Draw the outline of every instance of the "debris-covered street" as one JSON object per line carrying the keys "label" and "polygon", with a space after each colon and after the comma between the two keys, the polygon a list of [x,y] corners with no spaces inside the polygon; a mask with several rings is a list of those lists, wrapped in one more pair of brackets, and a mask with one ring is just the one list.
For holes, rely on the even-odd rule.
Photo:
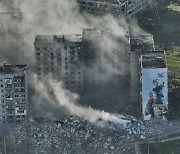
{"label": "debris-covered street", "polygon": [[76,153],[80,154],[91,153],[111,153],[115,154],[126,153],[138,153],[138,148],[136,142],[142,141],[146,141],[151,138],[158,139],[158,137],[166,136],[170,133],[176,132],[179,128],[178,129],[179,124],[175,122],[155,121],[146,122],[146,123],[137,121],[131,124],[127,129],[108,123],[107,122],[107,126],[103,126],[103,127],[92,124],[84,120],[77,117],[69,116],[61,119],[57,118],[49,119],[36,118],[32,118],[22,124],[18,125],[15,130],[11,134],[6,137],[6,141],[7,149],[8,153],[19,153],[17,154],[26,153],[35,153],[50,154],[61,153],[65,154]]}

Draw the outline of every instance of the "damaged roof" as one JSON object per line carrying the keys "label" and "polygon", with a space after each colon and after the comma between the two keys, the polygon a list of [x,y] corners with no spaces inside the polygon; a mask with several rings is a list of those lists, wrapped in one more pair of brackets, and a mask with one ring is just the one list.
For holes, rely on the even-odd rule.
{"label": "damaged roof", "polygon": [[137,35],[132,35],[130,36],[131,40],[130,38],[131,42],[130,40],[131,44],[131,51],[140,51],[138,50],[144,51],[148,51],[152,50],[153,51],[155,50],[154,43],[153,35],[151,34],[139,34]]}
{"label": "damaged roof", "polygon": [[67,42],[81,42],[82,40],[82,35],[80,34],[74,34],[70,35],[37,35],[35,39],[35,43],[52,43]]}
{"label": "damaged roof", "polygon": [[166,68],[167,66],[166,60],[165,53],[164,51],[142,51],[141,54],[141,59],[142,67],[145,68]]}
{"label": "damaged roof", "polygon": [[10,74],[14,73],[23,72],[25,69],[26,71],[26,64],[24,65],[16,65],[4,64],[0,66],[0,74]]}

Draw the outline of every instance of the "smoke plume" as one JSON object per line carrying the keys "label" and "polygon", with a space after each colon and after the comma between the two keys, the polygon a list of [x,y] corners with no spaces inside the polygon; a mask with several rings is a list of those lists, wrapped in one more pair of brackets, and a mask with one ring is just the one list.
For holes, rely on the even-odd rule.
{"label": "smoke plume", "polygon": [[61,107],[65,109],[71,114],[78,116],[85,119],[92,123],[97,124],[99,123],[97,122],[101,122],[101,126],[106,124],[107,122],[111,122],[115,124],[119,124],[121,126],[126,126],[126,125],[131,122],[128,120],[120,119],[125,117],[121,115],[111,114],[107,112],[97,110],[93,109],[90,107],[84,107],[80,105],[77,103],[78,101],[79,96],[76,94],[64,89],[63,84],[62,82],[58,82],[53,80],[52,77],[47,77],[49,76],[44,77],[44,79],[40,81],[37,78],[37,76],[32,74],[31,77],[32,83],[35,88],[36,92],[37,91],[40,98],[45,98],[53,105],[57,105],[55,106]]}
{"label": "smoke plume", "polygon": [[[83,15],[79,12],[77,4],[75,0],[50,0],[30,0],[20,1],[22,0],[6,1],[4,0],[0,2],[0,16],[1,20],[0,23],[0,47],[1,45],[0,54],[1,60],[5,60],[10,63],[28,63],[29,67],[33,67],[35,62],[34,55],[34,40],[36,35],[51,35],[74,34],[81,34],[83,29],[90,28],[99,28],[104,29],[113,30],[115,35],[121,36],[122,39],[125,39],[125,35],[127,30],[127,23],[123,19],[119,22],[112,17],[111,15],[107,15],[101,18],[96,18],[90,15],[84,14]],[[118,51],[121,56],[122,60],[125,52],[123,43],[119,44],[115,40],[113,43],[112,37],[108,36],[104,36],[104,38],[100,39],[98,43],[94,40],[94,45],[98,47],[100,52],[97,62],[94,66],[89,72],[90,75],[93,74],[91,78],[99,82],[100,78],[103,77],[101,81],[107,81],[112,75],[117,74],[123,74],[123,60],[120,64],[120,61],[117,62],[116,54],[110,51],[114,50]],[[120,66],[119,70],[113,66],[112,61],[116,64]],[[104,70],[103,73],[99,74],[100,70]],[[109,63],[108,61],[109,57],[111,57]]]}
{"label": "smoke plume", "polygon": [[[1,60],[5,60],[9,63],[18,64],[27,63],[32,71],[35,63],[34,45],[35,35],[51,35],[74,34],[81,34],[83,29],[90,28],[98,28],[110,30],[113,33],[102,36],[98,41],[94,40],[93,44],[97,50],[97,58],[93,66],[87,70],[92,81],[100,82],[107,82],[115,76],[119,76],[124,75],[126,66],[124,64],[127,60],[126,52],[130,50],[127,48],[129,39],[126,37],[128,24],[123,19],[118,21],[110,15],[103,16],[102,18],[96,18],[93,16],[85,14],[87,13],[81,14],[78,9],[78,6],[75,0],[23,0],[1,0],[0,5],[0,54]],[[71,113],[85,118],[92,122],[97,121],[98,117],[106,121],[110,120],[119,123],[123,123],[123,121],[119,121],[118,116],[105,112],[94,110],[90,107],[86,108],[77,104],[78,95],[72,93],[64,89],[62,82],[56,83],[51,79],[47,80],[49,86],[45,86],[42,82],[37,81],[33,76],[29,82],[34,86],[40,97],[45,98],[54,105],[59,105],[64,107]],[[54,93],[54,99],[51,98],[48,92],[48,87]],[[43,101],[39,97],[38,101]],[[118,41],[114,38],[118,37]]]}

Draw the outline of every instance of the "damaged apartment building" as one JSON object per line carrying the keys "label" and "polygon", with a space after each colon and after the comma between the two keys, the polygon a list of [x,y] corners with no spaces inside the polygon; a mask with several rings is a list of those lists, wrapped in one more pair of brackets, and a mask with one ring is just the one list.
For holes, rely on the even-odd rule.
{"label": "damaged apartment building", "polygon": [[[91,65],[94,64],[101,49],[94,45],[97,44],[98,40],[100,41],[102,37],[109,37],[115,41],[119,41],[119,45],[120,44],[124,43],[118,35],[116,36],[111,35],[111,32],[107,30],[93,29],[84,29],[82,34],[66,35],[37,35],[35,39],[34,48],[35,46],[35,51],[36,67],[37,73],[40,79],[45,75],[51,74],[54,79],[63,81],[66,88],[72,91],[81,91],[85,80],[85,84],[89,81],[92,76],[87,72],[88,68],[91,68]],[[130,51],[130,45],[126,45],[128,51],[124,57],[124,61],[128,61],[129,59],[127,56]],[[114,67],[118,68],[117,64],[113,63]],[[119,60],[122,55],[119,54]],[[126,36],[129,37],[129,35]],[[113,62],[113,60],[110,61]]]}
{"label": "damaged apartment building", "polygon": [[[145,105],[149,98],[149,92],[157,87],[154,85],[155,79],[160,85],[163,79],[164,87],[161,89],[164,94],[163,102],[167,102],[167,68],[165,55],[164,51],[155,51],[153,35],[149,34],[143,34],[131,35],[128,31],[124,34],[119,34],[110,30],[94,29],[84,29],[82,34],[70,35],[64,35],[60,36],[56,35],[38,35],[35,39],[35,47],[36,67],[39,78],[41,78],[45,75],[51,74],[55,79],[63,81],[66,88],[72,91],[77,92],[81,91],[82,96],[81,97],[82,101],[93,107],[117,112],[123,111],[125,107],[128,108],[132,108],[134,114],[141,117],[144,113]],[[150,76],[151,78],[142,78],[145,76]],[[103,101],[103,105],[97,103]],[[148,62],[148,66],[146,66],[146,59]],[[144,85],[147,90],[144,90]],[[144,71],[148,68],[147,72]]]}
{"label": "damaged apartment building", "polygon": [[150,99],[150,93],[155,93],[156,97],[160,102],[157,102],[162,106],[167,109],[168,103],[168,79],[167,75],[168,70],[167,66],[166,57],[165,51],[156,51],[154,45],[153,35],[149,34],[140,34],[135,36],[131,36],[131,44],[130,65],[130,85],[131,101],[130,101],[135,108],[136,106],[135,112],[136,110],[136,115],[140,116],[141,118],[145,120],[149,120],[151,119],[150,115],[146,115],[145,110]]}
{"label": "damaged apartment building", "polygon": [[27,114],[28,100],[27,93],[28,95],[27,88],[26,69],[26,65],[9,65],[4,63],[4,64],[0,66],[0,122],[5,123],[10,123],[19,122],[25,118]]}
{"label": "damaged apartment building", "polygon": [[101,15],[110,13],[111,14],[115,17],[129,17],[133,15],[143,9],[150,5],[152,2],[152,0],[77,0],[79,7],[81,11],[85,11],[92,14],[97,15]]}
{"label": "damaged apartment building", "polygon": [[41,78],[45,75],[49,75],[48,74],[52,75],[55,80],[59,81],[62,80],[66,88],[72,91],[81,91],[83,87],[83,71],[81,57],[80,59],[81,53],[81,49],[82,35],[80,34],[78,35],[60,35],[62,36],[56,35],[40,35],[36,36],[34,45],[35,47],[35,51],[36,67],[39,78]]}
{"label": "damaged apartment building", "polygon": [[[141,93],[142,111],[143,119],[145,120],[149,120],[152,118],[157,118],[166,113],[167,113],[168,107],[168,72],[166,60],[165,53],[164,51],[144,51],[142,52],[141,53],[140,61],[141,65],[141,73],[140,77],[141,87]],[[146,109],[148,106],[148,100],[151,100],[152,94],[155,94],[156,99],[156,103],[161,105],[161,109],[159,106],[159,109],[154,109],[154,111],[153,115],[148,114],[146,113]]]}

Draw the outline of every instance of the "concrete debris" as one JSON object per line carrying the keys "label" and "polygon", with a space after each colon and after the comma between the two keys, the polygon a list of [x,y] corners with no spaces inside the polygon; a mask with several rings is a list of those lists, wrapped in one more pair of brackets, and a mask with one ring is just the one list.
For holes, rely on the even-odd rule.
{"label": "concrete debris", "polygon": [[31,153],[36,154],[43,153],[41,154],[61,153],[66,154],[75,153],[73,154],[80,153],[111,153],[115,154],[128,153],[128,154],[135,153],[135,148],[133,143],[153,137],[159,136],[165,132],[169,129],[170,131],[175,126],[171,123],[166,122],[166,127],[158,122],[140,122],[136,121],[130,126],[126,129],[123,129],[116,127],[112,129],[101,127],[94,125],[78,117],[69,116],[61,119],[60,118],[44,119],[45,120],[40,122],[38,118],[32,118],[21,124],[16,126],[16,130],[11,132],[11,134],[6,137],[7,142],[12,144],[7,145],[9,150],[8,153],[15,153],[14,151],[19,154],[24,153]]}

